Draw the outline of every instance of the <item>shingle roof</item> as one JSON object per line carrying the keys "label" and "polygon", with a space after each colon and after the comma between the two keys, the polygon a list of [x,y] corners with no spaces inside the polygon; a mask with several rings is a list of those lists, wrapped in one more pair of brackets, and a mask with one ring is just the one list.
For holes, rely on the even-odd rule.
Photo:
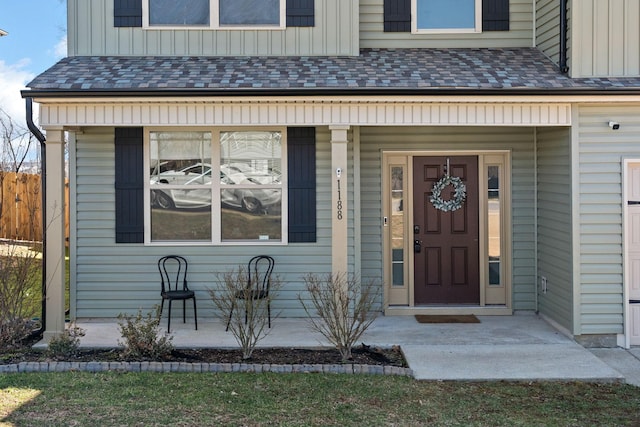
{"label": "shingle roof", "polygon": [[535,48],[516,48],[512,49],[363,49],[359,56],[216,57],[81,56],[65,58],[30,82],[27,87],[37,91],[144,91],[196,90],[209,91],[275,90],[285,92],[295,89],[351,91],[378,89],[412,90],[449,89],[457,90],[514,89],[548,90],[553,89],[589,89],[596,90],[640,88],[640,78],[604,78],[572,79],[561,73],[551,61]]}

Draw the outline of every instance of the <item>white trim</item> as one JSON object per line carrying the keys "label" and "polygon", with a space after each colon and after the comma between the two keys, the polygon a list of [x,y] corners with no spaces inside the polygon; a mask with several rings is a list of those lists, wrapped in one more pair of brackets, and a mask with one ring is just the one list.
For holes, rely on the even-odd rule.
{"label": "white trim", "polygon": [[281,191],[281,240],[222,240],[221,231],[221,215],[219,215],[221,205],[220,190],[226,187],[212,178],[220,175],[220,133],[224,131],[254,131],[259,129],[253,128],[239,128],[227,126],[221,127],[206,127],[188,128],[189,131],[211,132],[211,151],[212,181],[210,185],[192,185],[191,189],[210,189],[212,193],[211,206],[211,240],[187,241],[151,241],[151,213],[150,192],[151,188],[149,176],[150,166],[149,152],[150,142],[150,133],[156,131],[181,132],[186,128],[165,127],[159,126],[157,127],[144,127],[144,149],[143,159],[145,175],[144,180],[144,245],[149,246],[281,246],[288,244],[288,181],[287,176],[288,172],[287,163],[287,129],[282,127],[266,126],[258,128],[262,131],[276,131],[281,132],[281,161],[282,179],[279,185],[265,185],[260,187],[277,189]]}
{"label": "white trim", "polygon": [[50,99],[40,106],[40,120],[43,127],[55,125],[66,126],[285,126],[323,126],[347,123],[352,126],[528,126],[571,126],[571,103],[550,103],[464,102],[438,102],[410,99],[399,101],[395,99],[308,99],[304,100],[288,99],[234,98],[214,99],[179,99],[163,101],[158,100],[127,102],[120,100],[112,102],[85,100],[79,103],[66,100],[52,104]]}
{"label": "white trim", "polygon": [[482,0],[474,0],[474,28],[446,28],[430,29],[418,28],[418,14],[417,10],[418,6],[417,4],[418,0],[411,0],[411,28],[413,34],[455,34],[482,33]]}
{"label": "white trim", "polygon": [[631,348],[631,324],[632,320],[630,302],[631,285],[630,281],[631,275],[627,251],[629,247],[629,243],[630,233],[627,231],[630,230],[628,201],[629,201],[628,187],[629,173],[629,165],[633,163],[640,163],[640,158],[623,158],[622,200],[623,206],[623,220],[622,224],[623,242],[623,314],[624,324],[622,336],[618,335],[618,345],[627,348]]}
{"label": "white trim", "polygon": [[286,0],[279,0],[280,14],[280,25],[248,25],[244,26],[240,25],[220,25],[219,20],[219,0],[209,0],[210,10],[210,25],[150,25],[149,18],[149,0],[142,1],[142,28],[145,30],[161,30],[159,31],[168,30],[172,31],[175,30],[237,30],[251,31],[258,30],[286,30]]}
{"label": "white trim", "polygon": [[[513,296],[512,233],[512,220],[513,210],[511,202],[511,150],[382,150],[382,186],[382,242],[383,250],[384,306],[385,314],[428,314],[435,310],[442,314],[476,314],[477,309],[481,310],[480,314],[489,314],[491,309],[495,309],[494,314],[512,314]],[[411,159],[421,156],[461,156],[464,155],[478,156],[478,168],[479,192],[483,189],[482,181],[486,180],[484,159],[492,155],[502,156],[500,162],[488,162],[492,165],[500,164],[503,196],[501,206],[502,223],[501,228],[501,243],[505,256],[501,257],[501,280],[505,295],[505,305],[485,305],[486,293],[488,289],[488,272],[485,266],[488,259],[487,239],[485,205],[481,197],[478,204],[480,225],[479,236],[480,244],[479,248],[480,300],[479,305],[458,307],[454,304],[430,307],[415,306],[414,296],[415,292],[413,237],[407,224],[413,224],[413,163]],[[388,305],[392,290],[392,277],[390,227],[384,225],[384,217],[391,218],[388,181],[389,177],[389,166],[399,164],[397,157],[403,157],[405,170],[407,174],[403,184],[405,220],[405,271],[409,271],[405,279],[405,286],[396,288],[402,293],[406,290],[407,305],[394,298],[395,305]]]}
{"label": "white trim", "polygon": [[581,320],[582,316],[581,309],[581,251],[580,212],[581,208],[580,203],[580,192],[581,188],[580,179],[580,137],[579,114],[578,108],[575,108],[572,112],[574,124],[571,128],[571,150],[570,154],[571,158],[571,208],[572,240],[571,244],[572,258],[572,294],[573,292],[572,334],[578,336],[582,334],[582,329]]}

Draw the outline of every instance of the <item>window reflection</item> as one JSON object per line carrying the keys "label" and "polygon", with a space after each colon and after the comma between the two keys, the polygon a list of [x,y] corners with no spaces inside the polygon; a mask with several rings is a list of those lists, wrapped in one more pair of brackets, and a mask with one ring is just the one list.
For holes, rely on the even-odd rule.
{"label": "window reflection", "polygon": [[395,166],[391,168],[391,218],[390,222],[392,239],[392,286],[404,286],[404,227],[404,201],[403,182],[404,174],[403,167],[399,166]]}
{"label": "window reflection", "polygon": [[501,285],[501,216],[501,196],[499,174],[500,173],[499,166],[488,166],[488,221],[489,225],[488,229],[489,251],[489,285]]}

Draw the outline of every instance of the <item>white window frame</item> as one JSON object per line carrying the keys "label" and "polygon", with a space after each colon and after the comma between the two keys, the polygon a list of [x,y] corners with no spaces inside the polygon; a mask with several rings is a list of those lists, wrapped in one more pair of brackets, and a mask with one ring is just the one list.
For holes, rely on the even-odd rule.
{"label": "white window frame", "polygon": [[417,11],[418,7],[418,0],[411,0],[411,23],[412,33],[417,34],[430,34],[475,33],[482,33],[482,0],[474,0],[475,4],[475,28],[464,28],[424,29],[418,28],[418,15]]}
{"label": "white window frame", "polygon": [[149,21],[149,0],[142,1],[142,10],[143,28],[155,30],[182,30],[187,29],[210,30],[282,30],[286,29],[286,0],[279,0],[280,4],[280,25],[220,25],[219,20],[219,0],[209,0],[210,6],[210,18],[209,16],[210,25],[151,25]]}
{"label": "white window frame", "polygon": [[[246,246],[263,245],[279,246],[288,244],[288,215],[287,134],[286,127],[276,127],[270,126],[256,127],[161,127],[145,127],[144,134],[144,244],[148,246]],[[151,191],[150,178],[150,134],[157,131],[166,132],[192,131],[197,132],[211,132],[211,156],[212,176],[211,185],[206,187],[212,190],[211,212],[211,241],[204,241],[200,240],[194,241],[185,240],[169,241],[151,241],[151,204],[150,195]],[[276,131],[281,133],[281,183],[272,187],[282,190],[281,204],[281,240],[222,240],[221,231],[221,202],[220,191],[223,187],[222,183],[212,178],[220,175],[220,160],[221,156],[220,143],[220,133],[229,131]],[[194,185],[193,189],[204,188],[200,185]]]}

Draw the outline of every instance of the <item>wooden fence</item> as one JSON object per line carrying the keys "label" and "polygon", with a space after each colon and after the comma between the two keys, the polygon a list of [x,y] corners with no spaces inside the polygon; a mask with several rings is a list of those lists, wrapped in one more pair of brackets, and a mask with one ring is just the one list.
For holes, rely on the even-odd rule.
{"label": "wooden fence", "polygon": [[[0,172],[0,238],[5,239],[28,241],[40,241],[42,237],[41,194],[41,179],[40,175],[7,172]],[[69,205],[65,203],[66,240],[68,241],[69,233]],[[69,187],[66,183],[65,199],[69,201]]]}

